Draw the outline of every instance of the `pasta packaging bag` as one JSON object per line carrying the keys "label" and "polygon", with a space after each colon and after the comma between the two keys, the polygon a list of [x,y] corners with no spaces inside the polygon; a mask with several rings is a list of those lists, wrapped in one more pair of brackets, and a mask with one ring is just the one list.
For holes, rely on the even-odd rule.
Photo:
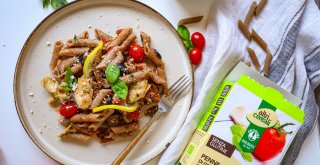
{"label": "pasta packaging bag", "polygon": [[224,81],[216,93],[204,116],[198,126],[177,165],[206,165],[211,164],[215,165],[256,164],[280,164],[282,159],[295,136],[299,128],[304,121],[304,112],[295,105],[286,99],[290,94],[284,92],[278,87],[272,87],[261,84],[254,79],[255,78],[264,84],[268,84],[267,79],[263,78],[256,75],[251,77],[245,74],[240,74],[238,71],[238,76],[231,76],[236,81],[231,81],[230,76]]}

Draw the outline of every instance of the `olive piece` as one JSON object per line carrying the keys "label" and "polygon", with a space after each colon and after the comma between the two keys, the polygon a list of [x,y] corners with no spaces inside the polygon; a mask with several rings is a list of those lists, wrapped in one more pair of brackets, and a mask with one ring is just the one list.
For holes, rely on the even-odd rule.
{"label": "olive piece", "polygon": [[128,69],[124,66],[126,65],[120,64],[118,64],[118,66],[120,70],[120,75],[122,76],[124,74],[128,74]]}

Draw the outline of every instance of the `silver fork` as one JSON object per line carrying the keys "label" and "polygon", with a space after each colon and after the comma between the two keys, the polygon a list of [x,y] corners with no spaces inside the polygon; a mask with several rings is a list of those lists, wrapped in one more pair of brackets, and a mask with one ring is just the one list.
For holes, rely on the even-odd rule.
{"label": "silver fork", "polygon": [[154,116],[149,120],[139,133],[126,147],[120,154],[113,162],[112,165],[119,165],[139,141],[142,137],[147,131],[150,127],[154,121],[158,119],[162,113],[166,112],[172,109],[175,104],[186,92],[186,91],[191,84],[191,80],[185,75],[181,77],[169,88],[170,94],[169,96],[162,96],[161,101],[158,106],[158,110]]}

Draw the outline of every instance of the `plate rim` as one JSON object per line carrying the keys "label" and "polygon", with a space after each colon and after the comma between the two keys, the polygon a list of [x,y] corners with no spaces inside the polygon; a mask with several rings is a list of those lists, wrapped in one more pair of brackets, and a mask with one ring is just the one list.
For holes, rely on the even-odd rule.
{"label": "plate rim", "polygon": [[[23,60],[26,55],[25,51],[27,46],[37,30],[50,18],[68,6],[77,5],[77,3],[81,3],[83,1],[91,1],[89,0],[76,0],[78,1],[73,1],[55,10],[44,18],[38,24],[32,31],[24,42],[18,57],[15,67],[13,83],[13,86],[14,100],[16,112],[23,127],[29,137],[36,146],[44,153],[53,160],[57,162],[58,163],[67,163],[52,154],[39,143],[29,129],[21,113],[21,109],[23,109],[21,106],[20,101],[18,98],[18,85],[17,80],[19,79],[20,71],[19,73],[21,66]],[[149,9],[154,13],[162,18],[170,27],[174,29],[176,35],[179,37],[179,36],[174,26],[169,22],[167,18],[166,18],[156,10],[148,5],[142,2],[134,0],[128,0],[139,5],[141,5]],[[194,98],[194,68],[189,58],[187,58],[191,67],[192,82],[191,93],[191,98],[188,112],[189,111],[191,107],[193,98]],[[178,133],[185,122],[186,118],[185,118],[180,127],[177,131],[173,139],[164,146],[158,154],[154,156],[150,159],[143,163],[144,164],[150,161],[157,156],[167,148],[177,136]],[[186,47],[184,47],[185,53],[188,54]],[[179,42],[181,42],[183,46],[184,45],[182,40],[180,38]],[[118,1],[116,0],[108,0],[111,1]]]}

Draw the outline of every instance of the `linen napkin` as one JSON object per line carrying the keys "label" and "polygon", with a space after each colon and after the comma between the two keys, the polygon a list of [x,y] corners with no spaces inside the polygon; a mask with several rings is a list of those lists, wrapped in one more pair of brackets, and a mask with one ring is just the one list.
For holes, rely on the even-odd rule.
{"label": "linen napkin", "polygon": [[[293,164],[305,139],[317,123],[319,106],[316,103],[314,95],[314,88],[318,86],[320,82],[320,12],[314,0],[269,0],[260,14],[251,21],[249,29],[254,28],[257,33],[265,40],[273,56],[270,71],[269,79],[300,98],[304,101],[300,107],[305,113],[305,122],[299,130],[284,159],[282,164]],[[223,80],[227,73],[240,61],[246,62],[250,61],[246,48],[247,46],[254,49],[263,68],[263,65],[266,55],[257,44],[253,41],[249,43],[241,33],[237,26],[238,19],[244,20],[253,0],[230,0],[226,1],[214,0],[209,16],[205,36],[207,42],[206,47],[203,53],[203,58],[201,63],[195,71],[194,77],[195,81],[194,96],[192,107],[182,127],[177,136],[164,153],[160,159],[159,164],[173,164],[177,162],[190,139],[196,127],[210,103],[219,85]],[[255,1],[259,4],[259,0]]]}

